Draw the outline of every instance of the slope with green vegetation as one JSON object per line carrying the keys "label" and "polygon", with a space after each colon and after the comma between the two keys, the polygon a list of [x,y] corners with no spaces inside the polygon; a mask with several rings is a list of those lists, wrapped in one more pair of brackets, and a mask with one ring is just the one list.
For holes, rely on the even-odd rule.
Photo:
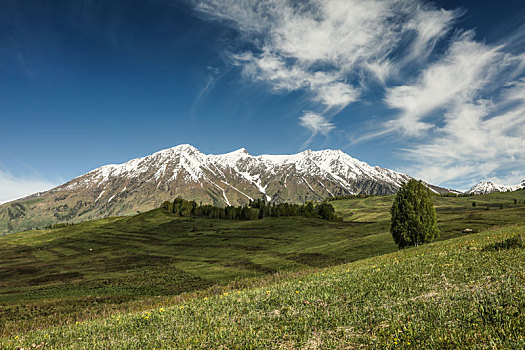
{"label": "slope with green vegetation", "polygon": [[219,349],[292,348],[316,349],[347,348],[501,348],[516,349],[525,347],[525,254],[522,237],[525,233],[525,225],[485,231],[481,233],[412,248],[335,267],[321,269],[307,275],[278,278],[259,288],[225,290],[219,295],[200,295],[188,300],[162,305],[150,310],[137,313],[115,315],[94,321],[67,325],[6,337],[0,341],[7,348],[36,345],[57,348],[80,349],[91,348],[164,349],[181,348],[188,349],[211,348]]}
{"label": "slope with green vegetation", "polygon": [[[159,209],[131,217],[108,218],[55,229],[21,232],[0,237],[0,333],[7,336],[54,325],[100,318],[119,312],[136,311],[161,305],[174,298],[185,298],[181,294],[199,290],[220,291],[223,286],[233,282],[238,286],[247,286],[263,277],[288,271],[298,273],[322,267],[332,266],[398,250],[389,232],[392,196],[344,200],[330,202],[336,209],[336,215],[346,217],[344,222],[299,217],[271,218],[250,221],[176,217]],[[525,191],[464,198],[434,198],[437,208],[438,226],[441,231],[440,240],[456,237],[467,227],[477,230],[489,227],[525,221]],[[476,207],[471,206],[474,199],[477,203]]]}
{"label": "slope with green vegetation", "polygon": [[377,235],[374,230],[368,231],[365,224],[297,217],[273,218],[252,221],[179,217],[158,209],[132,217],[102,219],[57,229],[24,232],[0,237],[0,332],[9,333],[17,329],[26,329],[68,321],[97,317],[102,313],[110,313],[116,309],[140,308],[144,304],[149,305],[152,296],[170,296],[236,280],[259,277],[280,271],[299,270],[339,264],[396,249],[388,235]]}
{"label": "slope with green vegetation", "polygon": [[[433,196],[433,202],[436,209],[439,229],[441,238],[449,238],[459,231],[469,227],[475,232],[490,227],[518,222],[525,222],[525,189],[513,192],[503,193],[496,192],[489,194],[464,197],[460,196]],[[390,210],[395,196],[370,196],[372,197],[349,199],[330,202],[334,207],[338,216],[342,216],[345,221],[361,222],[365,223],[369,222],[389,224],[390,220]]]}

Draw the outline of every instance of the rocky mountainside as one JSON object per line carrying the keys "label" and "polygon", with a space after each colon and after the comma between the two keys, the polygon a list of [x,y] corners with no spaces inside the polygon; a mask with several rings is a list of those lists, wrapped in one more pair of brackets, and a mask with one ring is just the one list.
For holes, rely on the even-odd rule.
{"label": "rocky mountainside", "polygon": [[509,186],[496,184],[492,182],[488,181],[482,181],[475,185],[469,190],[465,193],[476,194],[488,194],[494,192],[508,192],[517,190],[525,187],[525,179],[519,185],[515,185]]}
{"label": "rocky mountainside", "polygon": [[[261,198],[273,202],[301,202],[348,194],[365,194],[386,195],[395,193],[410,176],[381,167],[374,167],[351,157],[340,150],[306,151],[291,155],[266,155],[252,156],[244,148],[227,154],[207,155],[190,145],[179,145],[123,164],[103,166],[46,192],[40,193],[0,206],[0,233],[45,226],[63,222],[74,222],[115,215],[130,215],[159,206],[161,202],[179,197],[217,205],[234,205],[245,204],[251,199]],[[447,192],[448,190],[428,185],[435,192]]]}

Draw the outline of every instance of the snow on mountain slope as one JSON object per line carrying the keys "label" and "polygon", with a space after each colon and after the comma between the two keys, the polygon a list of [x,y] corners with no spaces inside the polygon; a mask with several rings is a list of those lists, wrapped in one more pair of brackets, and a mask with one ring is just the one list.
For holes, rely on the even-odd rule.
{"label": "snow on mountain slope", "polygon": [[[409,176],[390,170],[372,166],[353,158],[339,150],[307,151],[290,155],[268,155],[252,156],[244,148],[226,154],[206,155],[190,145],[180,145],[175,147],[157,152],[149,156],[138,158],[122,164],[107,165],[92,171],[63,186],[70,190],[92,187],[100,188],[99,195],[104,190],[110,194],[107,188],[114,185],[115,181],[148,182],[171,184],[175,182],[201,186],[210,185],[223,191],[223,185],[244,192],[235,186],[240,183],[244,189],[247,185],[255,197],[262,195],[269,201],[275,199],[275,193],[267,193],[271,184],[275,184],[276,178],[286,173],[290,184],[290,176],[296,182],[303,182],[312,192],[308,198],[321,199],[334,193],[328,188],[338,187],[338,194],[355,194],[359,193],[378,194],[396,193],[397,188],[409,179]],[[358,185],[363,181],[370,181],[379,183],[388,189],[367,190]],[[315,184],[320,183],[320,189],[308,184],[312,177]],[[228,202],[227,196],[223,202]],[[244,196],[249,199],[250,194]],[[282,201],[290,198],[281,198]]]}
{"label": "snow on mountain slope", "polygon": [[523,180],[520,185],[513,185],[509,186],[496,184],[492,182],[488,181],[482,181],[475,185],[469,190],[465,193],[476,194],[488,194],[494,192],[505,192],[514,191],[525,187],[525,180]]}
{"label": "snow on mountain slope", "polygon": [[[301,203],[310,200],[322,200],[328,197],[351,194],[386,195],[396,193],[402,184],[409,180],[410,176],[392,170],[371,166],[350,156],[339,150],[306,151],[289,155],[250,155],[244,148],[225,154],[204,154],[191,145],[184,144],[120,164],[112,164],[100,167],[51,190],[14,202],[22,205],[9,211],[19,210],[18,216],[9,222],[12,227],[25,228],[57,222],[73,222],[115,215],[128,215],[158,207],[163,201],[181,197],[215,205],[242,205],[259,198],[274,202],[284,201]],[[448,190],[428,185],[435,192]],[[31,207],[23,204],[32,201]]]}

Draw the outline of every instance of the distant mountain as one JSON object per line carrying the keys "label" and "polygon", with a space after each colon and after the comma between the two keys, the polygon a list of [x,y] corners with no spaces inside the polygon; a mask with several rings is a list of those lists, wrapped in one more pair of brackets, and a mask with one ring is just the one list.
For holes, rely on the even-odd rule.
{"label": "distant mountain", "polygon": [[[251,199],[261,198],[271,202],[320,200],[338,195],[359,194],[388,195],[396,193],[402,184],[409,180],[410,176],[384,168],[371,166],[350,156],[339,150],[306,151],[291,155],[266,155],[252,156],[243,148],[230,153],[207,156],[191,145],[180,145],[142,158],[135,159],[119,165],[107,165],[94,170],[49,191],[40,193],[0,206],[0,232],[14,231],[47,225],[60,222],[73,222],[115,215],[127,215],[152,209],[165,200],[171,200],[178,196],[216,205],[235,205],[246,204]],[[442,193],[450,190],[428,185],[432,191]]]}
{"label": "distant mountain", "polygon": [[525,179],[519,185],[515,185],[509,186],[496,184],[492,182],[488,181],[482,181],[475,185],[469,190],[465,193],[476,194],[488,194],[494,192],[508,192],[517,190],[525,187]]}

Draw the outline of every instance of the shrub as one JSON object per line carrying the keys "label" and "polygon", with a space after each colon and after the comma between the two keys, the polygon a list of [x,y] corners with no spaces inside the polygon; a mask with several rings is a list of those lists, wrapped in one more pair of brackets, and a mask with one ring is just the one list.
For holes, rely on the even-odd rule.
{"label": "shrub", "polygon": [[523,238],[521,235],[517,235],[513,237],[512,237],[500,242],[493,243],[488,245],[483,248],[484,251],[493,251],[516,248],[523,248],[525,247],[525,243]]}

